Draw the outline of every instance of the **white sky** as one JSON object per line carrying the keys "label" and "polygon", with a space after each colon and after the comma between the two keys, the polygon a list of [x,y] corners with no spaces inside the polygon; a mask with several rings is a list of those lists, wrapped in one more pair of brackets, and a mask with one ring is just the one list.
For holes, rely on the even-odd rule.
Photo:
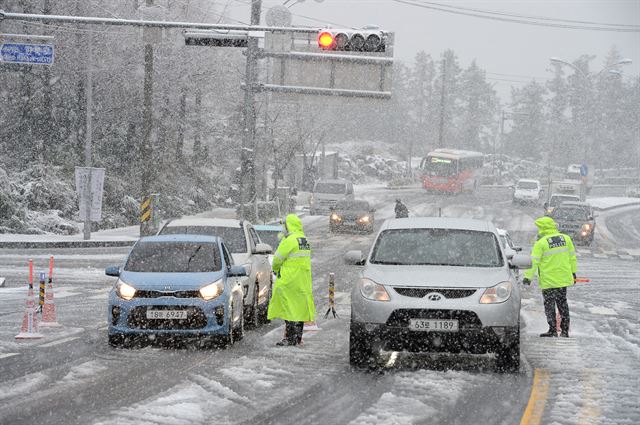
{"label": "white sky", "polygon": [[[485,71],[504,101],[508,100],[511,85],[522,86],[522,83],[501,80],[529,81],[531,76],[542,82],[551,77],[548,57],[555,56],[571,62],[583,54],[597,55],[591,65],[596,72],[602,68],[605,55],[612,45],[616,45],[624,56],[635,62],[622,68],[626,76],[640,75],[640,32],[617,32],[554,28],[502,22],[452,14],[400,4],[390,0],[325,0],[321,3],[306,0],[291,7],[294,25],[324,26],[323,23],[333,23],[336,29],[344,25],[352,28],[374,23],[384,30],[395,31],[395,58],[411,63],[416,53],[422,49],[437,59],[446,48],[452,48],[459,57],[461,66],[466,67],[474,58]],[[475,1],[460,1],[440,0],[439,3],[516,14],[534,15],[552,18],[624,24],[640,25],[640,0],[585,0]],[[250,0],[229,0],[228,9],[232,18],[248,22]],[[263,24],[265,10],[285,1],[263,0]],[[306,19],[302,15],[315,19]]]}

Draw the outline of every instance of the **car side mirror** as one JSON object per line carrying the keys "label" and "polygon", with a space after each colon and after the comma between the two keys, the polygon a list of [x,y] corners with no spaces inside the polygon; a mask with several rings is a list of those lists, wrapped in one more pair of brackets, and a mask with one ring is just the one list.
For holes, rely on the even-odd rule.
{"label": "car side mirror", "polygon": [[373,208],[370,210],[372,213],[376,212],[376,210],[377,209]]}
{"label": "car side mirror", "polygon": [[364,265],[365,261],[363,257],[362,252],[359,250],[351,250],[353,251],[348,251],[345,255],[344,259],[346,264],[351,265]]}
{"label": "car side mirror", "polygon": [[120,267],[118,266],[110,266],[105,269],[105,274],[108,276],[119,277],[120,275]]}
{"label": "car side mirror", "polygon": [[253,252],[254,254],[265,255],[271,254],[273,251],[272,247],[270,245],[263,243],[258,243],[255,248]]}
{"label": "car side mirror", "polygon": [[228,268],[227,276],[231,277],[241,277],[248,276],[248,274],[246,268],[242,265],[235,265]]}
{"label": "car side mirror", "polygon": [[548,209],[550,205],[549,206],[549,202],[545,202],[543,205],[544,210],[545,209]]}
{"label": "car side mirror", "polygon": [[509,260],[510,267],[517,269],[527,269],[531,268],[532,263],[531,261],[531,257],[528,255],[520,254],[516,254]]}
{"label": "car side mirror", "polygon": [[514,256],[516,254],[515,250],[514,250],[509,247],[508,247],[504,250],[506,258],[509,260],[511,260]]}
{"label": "car side mirror", "polygon": [[524,249],[522,247],[518,246],[515,246],[511,247],[514,251],[519,252],[520,252]]}

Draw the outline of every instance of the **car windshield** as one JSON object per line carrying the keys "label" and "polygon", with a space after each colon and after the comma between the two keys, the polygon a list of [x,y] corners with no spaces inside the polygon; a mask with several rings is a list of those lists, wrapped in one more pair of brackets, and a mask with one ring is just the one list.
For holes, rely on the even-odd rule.
{"label": "car windshield", "polygon": [[336,209],[344,210],[367,211],[370,209],[369,203],[366,201],[339,201],[336,205]]}
{"label": "car windshield", "polygon": [[397,229],[383,231],[379,236],[375,244],[371,257],[370,262],[376,264],[403,265],[434,265],[480,267],[499,267],[504,264],[499,249],[498,242],[494,234],[489,232],[452,229],[420,229]]}
{"label": "car windshield", "polygon": [[133,272],[170,273],[187,273],[212,272],[221,270],[221,262],[218,247],[213,243],[179,242],[140,242],[135,245],[130,254],[123,270]]}
{"label": "car windshield", "polygon": [[588,221],[588,212],[583,208],[574,208],[560,207],[555,209],[552,214],[552,218],[559,220],[577,220]]}
{"label": "car windshield", "polygon": [[314,188],[314,192],[318,193],[339,194],[344,194],[346,191],[344,183],[318,182]]}
{"label": "car windshield", "polygon": [[280,230],[256,230],[261,242],[265,243],[271,246],[274,251],[278,246],[280,241],[279,234],[283,232]]}
{"label": "car windshield", "polygon": [[231,253],[243,253],[247,252],[247,248],[245,236],[243,229],[239,227],[204,226],[203,226],[165,226],[159,234],[192,234],[222,237],[227,247]]}
{"label": "car windshield", "polygon": [[577,197],[569,196],[552,196],[550,200],[550,205],[553,206],[557,206],[564,202],[571,201],[577,201],[578,199]]}
{"label": "car windshield", "polygon": [[520,181],[522,182],[518,182],[517,187],[518,189],[533,190],[537,189],[538,187],[537,183],[533,182],[526,182]]}

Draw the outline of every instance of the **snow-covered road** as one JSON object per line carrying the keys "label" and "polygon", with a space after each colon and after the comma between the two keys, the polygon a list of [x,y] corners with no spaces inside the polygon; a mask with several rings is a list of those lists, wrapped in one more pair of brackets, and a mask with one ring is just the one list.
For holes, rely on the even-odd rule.
{"label": "snow-covered road", "polygon": [[[8,276],[8,287],[0,290],[0,423],[95,424],[325,423],[378,424],[443,423],[461,424],[526,423],[587,424],[594,423],[631,424],[640,422],[640,400],[638,395],[640,272],[638,257],[618,253],[618,249],[632,249],[633,238],[616,247],[616,240],[597,236],[594,249],[582,249],[579,259],[580,275],[593,281],[569,289],[569,301],[572,312],[572,339],[540,339],[536,335],[546,328],[539,289],[526,287],[522,312],[522,353],[524,361],[520,374],[496,374],[491,356],[460,357],[387,353],[385,369],[373,373],[351,370],[348,364],[349,289],[358,270],[343,265],[342,257],[347,249],[368,249],[372,236],[329,235],[325,217],[304,217],[304,223],[314,250],[314,288],[321,331],[306,333],[304,347],[281,348],[273,345],[282,335],[282,325],[275,322],[247,334],[241,342],[227,350],[149,347],[127,350],[110,348],[106,342],[106,298],[111,280],[102,274],[106,265],[119,263],[126,254],[127,248],[40,251],[0,250],[0,275]],[[482,191],[476,195],[439,197],[414,190],[395,192],[369,186],[363,196],[376,205],[378,219],[391,215],[393,198],[401,196],[412,213],[487,218],[510,230],[520,245],[529,246],[533,218],[541,213],[537,207],[512,207],[507,194]],[[26,278],[26,258],[33,257],[39,267],[45,265],[49,254],[56,255],[57,272],[56,301],[61,328],[43,330],[46,338],[32,342],[16,342],[26,292],[19,279]],[[335,271],[338,319],[322,319],[326,306],[326,275]],[[616,235],[637,211],[612,219],[609,234]]]}

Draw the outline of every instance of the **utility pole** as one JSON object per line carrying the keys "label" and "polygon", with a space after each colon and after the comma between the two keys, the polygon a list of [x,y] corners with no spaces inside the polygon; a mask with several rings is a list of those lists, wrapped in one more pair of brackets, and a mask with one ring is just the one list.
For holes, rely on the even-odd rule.
{"label": "utility pole", "polygon": [[[43,101],[44,115],[45,119],[41,121],[41,131],[39,135],[42,139],[41,157],[42,163],[46,163],[48,155],[47,148],[52,141],[53,118],[51,88],[51,74],[49,66],[45,66],[43,70],[42,82],[44,87],[43,90]],[[50,0],[44,0],[43,4],[42,13],[46,15],[51,14]]]}
{"label": "utility pole", "polygon": [[[142,202],[151,194],[152,174],[152,164],[153,148],[151,138],[153,123],[153,69],[154,55],[153,46],[151,38],[156,29],[143,27],[143,40],[145,43],[144,66],[143,120],[143,133],[141,155],[142,176],[141,177],[141,190],[140,197]],[[140,236],[145,236],[148,232],[149,222],[144,222],[140,221]],[[146,0],[146,7],[153,7],[153,0]]]}
{"label": "utility pole", "polygon": [[[256,195],[256,168],[255,163],[256,157],[255,153],[256,143],[256,120],[255,97],[257,74],[258,47],[258,38],[250,36],[248,39],[245,78],[244,113],[244,134],[241,159],[240,196],[242,205],[240,214],[244,216],[244,204],[253,201]],[[255,26],[260,25],[261,4],[262,0],[252,0],[251,5],[251,12],[250,25]]]}
{"label": "utility pole", "polygon": [[445,95],[446,73],[446,60],[443,56],[442,63],[441,88],[440,111],[439,135],[438,142],[438,147],[441,148],[443,147],[444,131],[445,107]]}
{"label": "utility pole", "polygon": [[93,83],[92,78],[93,50],[92,44],[94,38],[90,32],[88,35],[88,48],[86,76],[86,122],[84,159],[85,167],[89,167],[87,186],[85,196],[85,215],[83,233],[83,240],[90,240],[91,236],[91,209],[93,196],[92,189],[92,180],[91,182],[92,172],[90,168],[92,165],[92,87]]}

